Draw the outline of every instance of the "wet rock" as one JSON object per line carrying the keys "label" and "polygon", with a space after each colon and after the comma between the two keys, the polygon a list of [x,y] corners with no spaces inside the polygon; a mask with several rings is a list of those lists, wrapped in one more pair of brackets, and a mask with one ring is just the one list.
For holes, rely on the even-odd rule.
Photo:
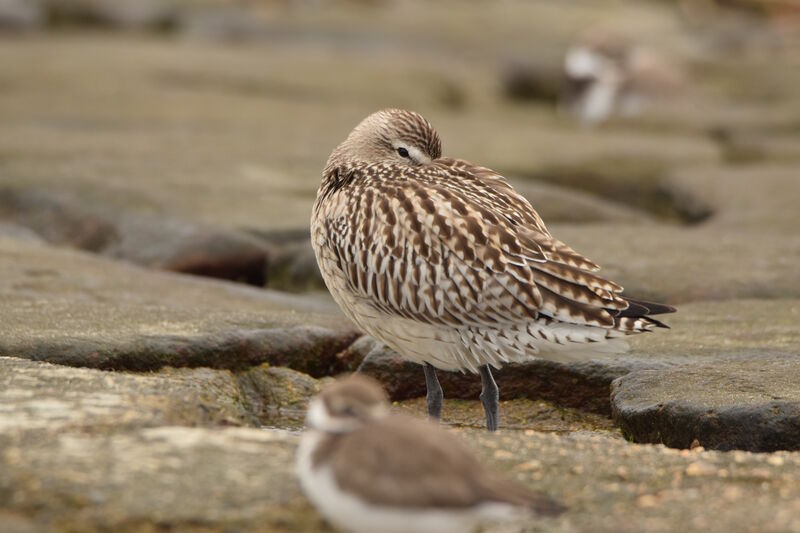
{"label": "wet rock", "polygon": [[363,335],[357,339],[344,350],[337,354],[337,357],[345,368],[352,372],[356,371],[361,365],[367,355],[378,346],[383,346],[373,338],[367,335]]}
{"label": "wet rock", "polygon": [[329,300],[312,297],[294,296],[227,283],[147,270],[74,251],[32,245],[11,241],[0,241],[0,291],[4,304],[0,310],[0,320],[4,325],[0,338],[0,355],[9,355],[69,365],[108,369],[151,370],[166,366],[203,366],[240,369],[265,362],[288,366],[317,375],[341,371],[341,364],[336,355],[359,336]]}
{"label": "wet rock", "polygon": [[127,260],[143,265],[172,271],[235,281],[257,286],[264,286],[267,281],[268,250],[258,241],[237,232],[206,227],[175,219],[147,217],[128,213],[118,219],[118,239],[103,251],[104,255]]}
{"label": "wet rock", "polygon": [[64,245],[91,251],[100,251],[118,239],[117,228],[108,218],[90,210],[79,206],[75,200],[67,196],[36,190],[28,191],[6,186],[0,192],[0,216],[6,221],[29,228],[50,243]]}
{"label": "wet rock", "polygon": [[800,364],[797,355],[773,356],[751,354],[745,357],[730,359],[721,358],[707,364],[691,364],[665,370],[636,371],[614,382],[612,392],[613,417],[627,436],[637,442],[662,443],[670,447],[689,448],[696,439],[703,448],[723,450],[742,449],[757,452],[800,449],[800,396],[797,385],[800,374]]}
{"label": "wet rock", "polygon": [[70,246],[133,262],[141,265],[173,271],[231,280],[261,286],[266,283],[268,250],[261,242],[244,233],[208,227],[169,217],[107,209],[91,202],[81,203],[73,194],[11,187],[0,190],[0,217],[31,229],[51,243]]}

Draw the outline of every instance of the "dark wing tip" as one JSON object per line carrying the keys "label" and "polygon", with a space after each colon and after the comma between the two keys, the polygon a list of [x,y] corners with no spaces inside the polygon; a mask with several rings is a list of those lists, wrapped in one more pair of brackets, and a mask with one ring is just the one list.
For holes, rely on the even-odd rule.
{"label": "dark wing tip", "polygon": [[668,325],[658,320],[651,317],[645,317],[650,323],[656,327],[668,329],[672,329]]}
{"label": "dark wing tip", "polygon": [[631,298],[623,296],[623,297],[629,304],[628,309],[622,311],[621,316],[634,316],[653,315],[673,313],[678,310],[674,307],[669,305],[641,300]]}

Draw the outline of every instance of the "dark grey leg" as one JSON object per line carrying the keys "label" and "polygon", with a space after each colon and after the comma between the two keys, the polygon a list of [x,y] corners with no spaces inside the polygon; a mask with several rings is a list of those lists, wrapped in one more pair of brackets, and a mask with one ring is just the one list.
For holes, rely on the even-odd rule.
{"label": "dark grey leg", "polygon": [[486,423],[488,431],[496,431],[498,427],[499,413],[499,390],[488,365],[485,365],[479,368],[482,382],[482,390],[480,398],[485,410],[486,418]]}
{"label": "dark grey leg", "polygon": [[425,375],[427,391],[426,401],[429,417],[437,420],[440,419],[441,415],[443,396],[443,392],[435,372],[435,368],[426,362],[423,366]]}

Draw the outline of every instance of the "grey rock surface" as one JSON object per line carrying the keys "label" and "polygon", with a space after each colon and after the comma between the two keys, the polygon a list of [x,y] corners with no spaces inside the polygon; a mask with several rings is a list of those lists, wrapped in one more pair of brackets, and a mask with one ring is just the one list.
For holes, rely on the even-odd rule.
{"label": "grey rock surface", "polygon": [[[256,531],[316,531],[328,529],[301,495],[293,474],[293,457],[298,438],[283,431],[242,428],[194,428],[167,426],[107,435],[65,433],[44,439],[7,441],[0,459],[0,492],[9,496],[0,503],[1,512],[14,516],[17,524],[31,527],[108,529],[142,531],[161,526],[178,531],[194,531],[201,525],[205,531],[241,530]],[[562,436],[517,432],[496,434],[458,430],[486,463],[568,505],[568,511],[558,519],[539,520],[521,528],[546,531],[735,530],[790,531],[797,528],[800,464],[796,454],[759,455],[742,452],[677,451],[660,446],[636,446],[617,439],[583,433]],[[509,529],[490,527],[485,531],[505,531]]]}
{"label": "grey rock surface", "polygon": [[118,431],[129,428],[177,424],[193,425],[254,424],[256,420],[239,399],[240,393],[231,372],[206,369],[191,369],[171,370],[161,374],[140,374],[114,373],[82,368],[72,368],[0,356],[0,398],[0,427],[6,437],[25,433],[50,434],[75,430],[94,432]]}
{"label": "grey rock surface", "polygon": [[336,354],[350,344],[358,335],[331,302],[320,298],[287,295],[228,283],[147,270],[74,251],[25,244],[14,241],[0,241],[0,292],[3,302],[0,320],[5,326],[0,334],[0,354],[71,365],[110,369],[152,370],[165,366],[207,366],[221,368],[244,368],[266,362],[287,366],[318,375],[341,371]]}
{"label": "grey rock surface", "polygon": [[723,450],[740,449],[758,452],[800,449],[800,389],[796,386],[800,380],[800,359],[797,355],[765,355],[755,353],[735,358],[721,358],[707,364],[689,364],[670,369],[636,371],[613,382],[611,399],[614,419],[628,437],[636,442],[660,443],[679,448],[689,448],[695,441],[706,448]]}
{"label": "grey rock surface", "polygon": [[114,432],[133,428],[172,425],[207,426],[268,424],[285,411],[291,414],[304,409],[309,397],[318,391],[316,380],[293,370],[262,365],[239,372],[201,368],[167,368],[155,373],[108,372],[92,369],[67,367],[9,357],[0,357],[0,428],[6,437],[25,433],[48,434],[77,430],[95,433]]}
{"label": "grey rock surface", "polygon": [[282,431],[247,428],[194,428],[182,426],[161,426],[100,435],[77,432],[54,434],[44,438],[3,438],[3,453],[0,459],[0,509],[14,517],[18,526],[40,531],[145,531],[163,528],[178,531],[286,531],[288,522],[300,530],[320,530],[320,518],[310,512],[299,491],[292,468],[296,437]]}
{"label": "grey rock surface", "polygon": [[21,187],[0,188],[0,217],[37,234],[51,244],[69,246],[150,267],[241,282],[258,286],[265,286],[269,256],[266,246],[256,239],[242,232],[221,228],[215,228],[170,217],[109,208],[86,199],[82,200],[74,193]]}

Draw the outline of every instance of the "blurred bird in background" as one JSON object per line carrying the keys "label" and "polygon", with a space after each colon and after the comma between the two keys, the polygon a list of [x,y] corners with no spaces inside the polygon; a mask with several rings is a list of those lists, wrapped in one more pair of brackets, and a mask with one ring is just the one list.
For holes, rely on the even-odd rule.
{"label": "blurred bird in background", "polygon": [[614,115],[631,116],[639,114],[649,100],[667,97],[680,89],[684,77],[676,66],[650,48],[630,41],[620,36],[592,29],[567,50],[564,60],[565,84],[560,106],[575,115],[584,124],[594,124],[605,121]]}

